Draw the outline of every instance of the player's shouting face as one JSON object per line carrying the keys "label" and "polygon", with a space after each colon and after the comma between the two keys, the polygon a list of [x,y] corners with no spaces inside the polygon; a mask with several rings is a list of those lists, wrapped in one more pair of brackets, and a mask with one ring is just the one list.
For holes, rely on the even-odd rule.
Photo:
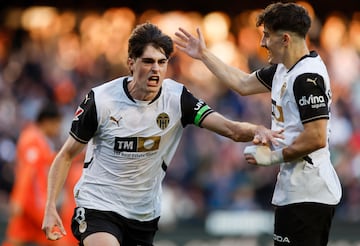
{"label": "player's shouting face", "polygon": [[168,60],[162,50],[155,48],[150,44],[145,47],[143,54],[139,57],[134,59],[135,58],[129,58],[129,67],[133,74],[133,81],[129,86],[129,90],[134,90],[136,96],[135,99],[144,100],[150,100],[154,98],[157,94],[161,86],[167,70]]}

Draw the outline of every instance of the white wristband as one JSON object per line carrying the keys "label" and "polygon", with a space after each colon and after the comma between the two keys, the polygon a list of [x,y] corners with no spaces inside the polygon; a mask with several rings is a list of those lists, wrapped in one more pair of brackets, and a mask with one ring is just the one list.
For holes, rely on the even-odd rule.
{"label": "white wristband", "polygon": [[271,163],[274,164],[278,164],[284,162],[283,155],[283,149],[281,148],[282,149],[275,150],[271,152]]}
{"label": "white wristband", "polygon": [[274,164],[278,164],[283,162],[283,158],[282,149],[280,149],[273,151],[267,146],[259,145],[254,145],[250,146],[247,146],[244,150],[244,154],[248,154],[253,156],[256,161],[258,165],[269,166]]}

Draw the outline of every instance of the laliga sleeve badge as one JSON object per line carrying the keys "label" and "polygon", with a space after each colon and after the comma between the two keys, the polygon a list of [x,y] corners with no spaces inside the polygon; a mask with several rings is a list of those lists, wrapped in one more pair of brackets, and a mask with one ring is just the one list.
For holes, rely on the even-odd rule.
{"label": "laliga sleeve badge", "polygon": [[80,221],[79,227],[79,231],[80,233],[84,233],[85,232],[87,228],[87,224],[86,221],[82,221],[81,223]]}

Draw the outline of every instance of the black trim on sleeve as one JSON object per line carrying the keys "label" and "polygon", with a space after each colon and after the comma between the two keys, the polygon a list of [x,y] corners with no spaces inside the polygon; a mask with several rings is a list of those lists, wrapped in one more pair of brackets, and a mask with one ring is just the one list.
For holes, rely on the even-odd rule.
{"label": "black trim on sleeve", "polygon": [[293,89],[294,96],[298,107],[301,120],[304,123],[320,119],[329,119],[329,108],[328,103],[330,95],[330,91],[325,87],[324,79],[321,75],[314,73],[305,73],[300,75],[295,79]]}
{"label": "black trim on sleeve", "polygon": [[271,91],[272,86],[272,82],[277,68],[277,64],[262,68],[258,70],[257,70],[255,74],[258,80],[267,88]]}
{"label": "black trim on sleeve", "polygon": [[183,126],[184,127],[189,124],[194,124],[200,127],[201,127],[201,123],[210,113],[214,112],[205,102],[201,100],[194,97],[192,93],[190,93],[184,86],[183,89],[180,100],[181,100],[181,109],[182,113],[181,122]]}
{"label": "black trim on sleeve", "polygon": [[213,110],[207,110],[206,112],[201,115],[201,118],[198,123],[198,126],[202,128],[202,123],[205,118],[210,114],[216,112]]}
{"label": "black trim on sleeve", "polygon": [[85,140],[83,140],[79,138],[71,131],[68,133],[77,141],[81,143],[86,144],[89,142]]}
{"label": "black trim on sleeve", "polygon": [[95,102],[94,97],[94,92],[91,90],[86,96],[85,98],[78,108],[73,119],[70,134],[78,141],[82,143],[86,143],[92,138],[96,131],[98,126],[97,114]]}

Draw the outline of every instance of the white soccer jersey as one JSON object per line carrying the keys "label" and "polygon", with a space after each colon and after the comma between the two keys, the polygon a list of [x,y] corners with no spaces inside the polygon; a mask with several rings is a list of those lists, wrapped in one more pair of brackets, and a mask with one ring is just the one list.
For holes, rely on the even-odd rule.
{"label": "white soccer jersey", "polygon": [[[279,148],[290,145],[304,129],[302,124],[319,119],[329,119],[330,115],[331,92],[328,74],[325,66],[319,55],[315,52],[311,52],[310,55],[305,56],[301,59],[289,70],[282,64],[274,65],[261,69],[256,72],[257,78],[267,87],[271,90],[272,106],[272,130],[278,130],[283,128],[285,138],[281,146],[275,148]],[[276,205],[284,205],[302,202],[315,202],[334,205],[340,201],[341,195],[341,188],[339,180],[330,160],[330,154],[328,146],[316,151],[301,159],[287,163],[281,164],[273,197],[272,203]],[[328,122],[328,135],[330,132],[330,127]]]}
{"label": "white soccer jersey", "polygon": [[74,138],[83,143],[88,143],[83,174],[74,189],[75,200],[78,206],[106,211],[113,211],[125,217],[142,221],[148,221],[160,216],[161,196],[161,183],[165,175],[166,170],[178,146],[184,127],[188,124],[200,125],[203,119],[213,111],[206,103],[197,99],[181,84],[169,79],[164,80],[160,91],[154,101],[148,102],[134,100],[128,92],[127,83],[133,78],[129,77],[121,77],[92,89],[78,108],[73,121],[70,133]]}

